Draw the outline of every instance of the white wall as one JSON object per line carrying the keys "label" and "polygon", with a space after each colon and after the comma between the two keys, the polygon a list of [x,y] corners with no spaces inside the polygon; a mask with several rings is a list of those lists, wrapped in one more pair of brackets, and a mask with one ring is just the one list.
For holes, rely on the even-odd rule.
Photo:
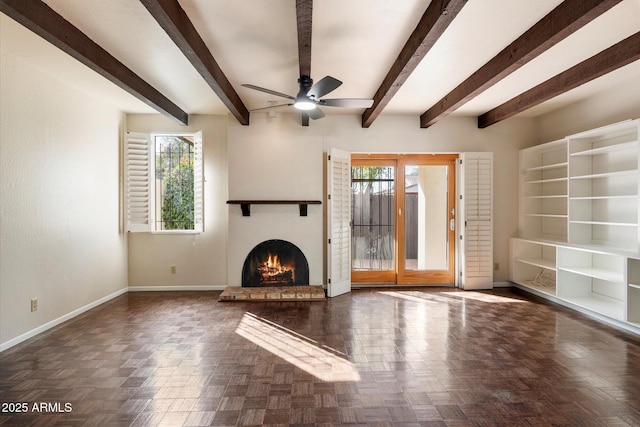
{"label": "white wall", "polygon": [[575,103],[542,116],[536,119],[538,143],[550,142],[572,134],[596,128],[629,119],[640,118],[640,75],[631,81],[623,82],[615,89],[604,92],[580,102]]}
{"label": "white wall", "polygon": [[[202,131],[205,181],[204,188],[204,222],[205,232],[200,234],[173,234],[129,233],[129,286],[133,288],[162,289],[173,289],[177,286],[182,288],[199,289],[225,288],[226,284],[227,260],[227,153],[227,116],[209,116],[189,115],[189,126],[182,126],[160,115],[140,115],[132,114],[127,116],[127,131],[151,133],[192,132]],[[176,265],[176,274],[171,274],[170,265]]]}
{"label": "white wall", "polygon": [[[393,153],[429,153],[473,151],[493,151],[495,166],[495,260],[501,267],[495,274],[495,281],[506,281],[508,277],[508,239],[517,233],[517,168],[518,150],[534,143],[536,139],[532,120],[515,119],[483,129],[478,129],[475,118],[462,118],[450,117],[427,129],[420,129],[418,117],[392,116],[380,116],[368,130],[361,127],[360,116],[328,116],[320,120],[311,122],[309,127],[301,127],[298,115],[279,113],[276,119],[269,118],[267,114],[252,114],[250,127],[242,126],[233,121],[229,122],[229,199],[250,198],[323,199],[323,153],[334,147],[354,152]],[[239,283],[243,259],[251,248],[273,233],[268,227],[283,222],[291,229],[278,232],[301,236],[305,248],[301,247],[309,259],[311,283],[320,283],[322,277],[316,265],[321,265],[324,247],[322,236],[323,219],[319,207],[309,206],[309,217],[298,218],[296,207],[278,206],[268,207],[252,206],[250,218],[241,217],[239,206],[230,208],[229,221],[229,284]]]}
{"label": "white wall", "polygon": [[[269,118],[267,114],[252,114],[250,126],[242,126],[232,119],[229,125],[229,199],[234,200],[242,199],[323,200],[323,130],[319,127],[301,127],[298,116],[280,113],[276,119]],[[251,217],[242,217],[240,205],[231,205],[229,209],[228,284],[235,286],[241,285],[242,268],[246,256],[257,244],[270,239],[286,240],[299,247],[306,256],[309,266],[309,284],[314,285],[323,284],[323,211],[321,205],[309,205],[307,217],[300,216],[298,205],[251,205]]]}
{"label": "white wall", "polygon": [[[0,200],[0,349],[6,348],[92,305],[125,291],[127,284],[126,237],[120,232],[119,149],[122,115],[116,108],[70,86],[32,65],[17,53],[12,39],[3,33],[0,62]],[[39,298],[39,310],[30,312],[31,298]],[[24,29],[23,37],[36,37]]]}

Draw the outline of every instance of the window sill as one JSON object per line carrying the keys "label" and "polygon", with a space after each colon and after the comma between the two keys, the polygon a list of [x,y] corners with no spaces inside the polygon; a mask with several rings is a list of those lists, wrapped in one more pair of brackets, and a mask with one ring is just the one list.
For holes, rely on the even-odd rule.
{"label": "window sill", "polygon": [[201,232],[193,230],[161,230],[157,231],[151,231],[150,234],[163,235],[190,235],[201,234]]}

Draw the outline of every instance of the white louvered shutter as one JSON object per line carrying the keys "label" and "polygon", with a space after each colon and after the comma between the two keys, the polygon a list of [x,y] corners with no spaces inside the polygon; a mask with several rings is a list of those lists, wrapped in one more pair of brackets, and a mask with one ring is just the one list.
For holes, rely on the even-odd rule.
{"label": "white louvered shutter", "polygon": [[204,232],[204,182],[203,159],[203,154],[202,133],[199,132],[194,135],[194,230],[197,232]]}
{"label": "white louvered shutter", "polygon": [[124,152],[125,160],[125,219],[126,231],[131,232],[147,232],[151,231],[152,221],[152,202],[150,198],[150,181],[153,170],[151,162],[150,149],[150,138],[148,134],[127,132],[125,135],[125,148]]}
{"label": "white louvered shutter", "polygon": [[328,248],[328,280],[327,293],[329,297],[334,297],[351,291],[351,249],[350,245],[351,229],[351,176],[350,153],[342,150],[330,149],[328,165],[328,193],[327,202],[329,239]]}
{"label": "white louvered shutter", "polygon": [[493,285],[493,152],[471,152],[460,155],[461,187],[460,209],[463,219],[461,230],[461,245],[460,286],[465,289],[491,289]]}

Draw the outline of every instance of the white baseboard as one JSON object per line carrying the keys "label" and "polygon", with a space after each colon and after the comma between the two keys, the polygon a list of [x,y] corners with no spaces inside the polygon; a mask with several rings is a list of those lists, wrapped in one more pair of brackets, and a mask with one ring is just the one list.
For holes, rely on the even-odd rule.
{"label": "white baseboard", "polygon": [[503,282],[494,282],[493,285],[494,288],[511,287],[514,285],[510,282],[506,281]]}
{"label": "white baseboard", "polygon": [[226,287],[226,285],[199,286],[191,286],[188,285],[184,286],[132,286],[128,287],[128,292],[146,292],[169,291],[203,291],[224,290]]}
{"label": "white baseboard", "polygon": [[0,344],[0,352],[4,351],[24,341],[50,329],[85,312],[128,292],[128,288],[124,288],[99,299],[91,303],[70,312],[60,317],[31,330],[19,336]]}

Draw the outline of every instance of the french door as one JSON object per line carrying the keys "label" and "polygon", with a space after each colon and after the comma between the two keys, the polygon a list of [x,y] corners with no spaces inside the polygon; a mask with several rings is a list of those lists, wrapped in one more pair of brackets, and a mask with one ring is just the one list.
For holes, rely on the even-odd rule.
{"label": "french door", "polygon": [[453,284],[455,280],[455,163],[456,155],[352,155],[352,282],[412,284]]}

